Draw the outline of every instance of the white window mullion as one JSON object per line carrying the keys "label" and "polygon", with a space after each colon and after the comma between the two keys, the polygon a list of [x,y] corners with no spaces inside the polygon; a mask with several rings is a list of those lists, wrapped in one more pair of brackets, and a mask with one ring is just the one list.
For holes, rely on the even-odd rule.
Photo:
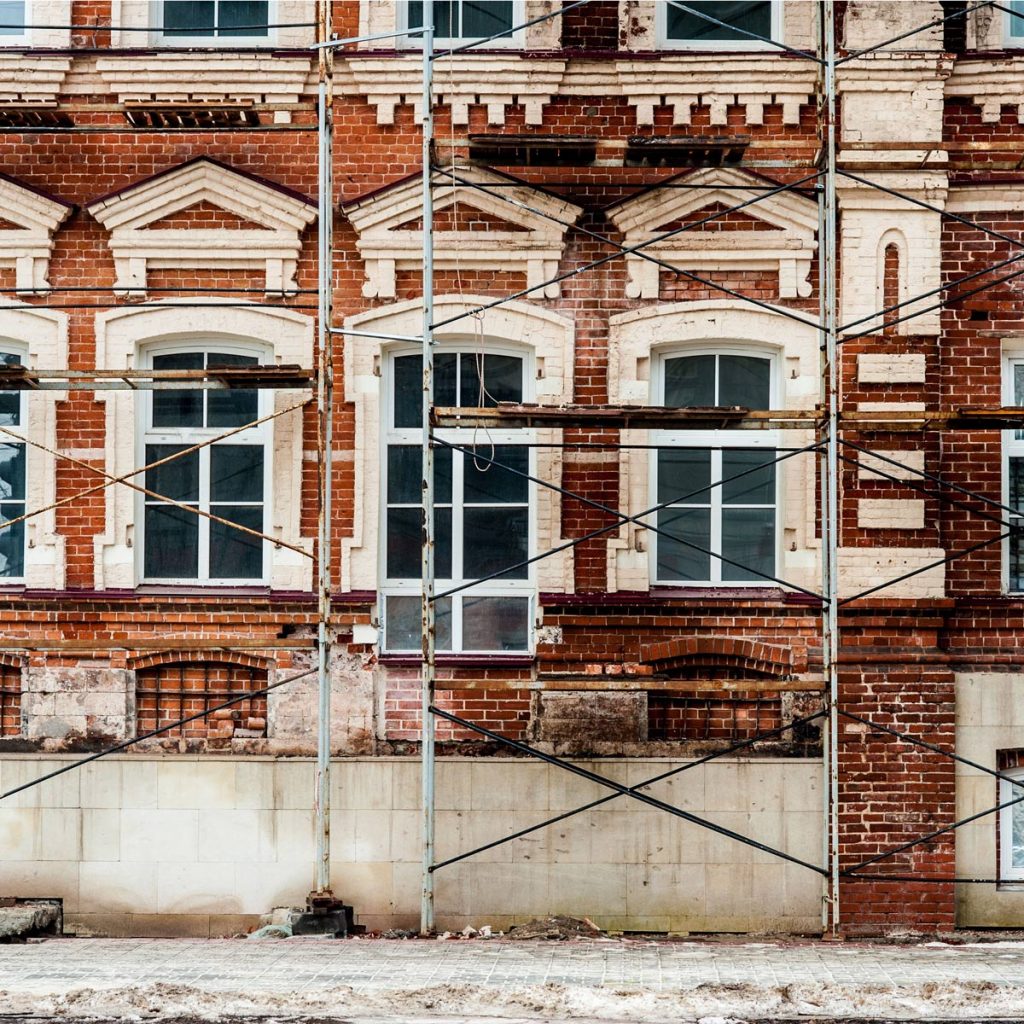
{"label": "white window mullion", "polygon": [[[721,554],[728,555],[722,548],[723,541],[722,520],[722,486],[711,486],[710,495],[710,536],[709,547],[711,551]],[[710,454],[710,464],[711,468],[710,479],[711,484],[715,485],[722,477],[722,451],[713,449]],[[723,564],[720,559],[713,557],[710,560],[710,577],[712,582],[721,584],[723,576]]]}
{"label": "white window mullion", "polygon": [[[210,580],[209,565],[209,534],[210,520],[203,516],[196,516],[198,523],[198,572],[200,580],[206,581]],[[198,493],[200,510],[210,512],[210,456],[211,446],[207,446],[199,450],[199,486]]]}

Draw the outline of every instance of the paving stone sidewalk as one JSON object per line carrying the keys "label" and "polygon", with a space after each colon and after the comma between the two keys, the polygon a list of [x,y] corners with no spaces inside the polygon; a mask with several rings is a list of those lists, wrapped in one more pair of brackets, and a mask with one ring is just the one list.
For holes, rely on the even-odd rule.
{"label": "paving stone sidewalk", "polygon": [[24,945],[0,945],[0,1011],[26,1007],[26,1001],[63,998],[79,989],[122,991],[127,987],[168,986],[201,992],[208,1001],[219,994],[244,993],[251,999],[306,996],[312,998],[343,987],[378,1002],[390,992],[472,985],[497,999],[513,990],[540,986],[558,986],[624,995],[737,989],[765,992],[819,986],[843,989],[888,987],[920,998],[930,984],[945,992],[953,983],[983,991],[989,988],[1024,999],[1024,942],[965,945],[792,942],[730,942],[610,940],[558,942],[367,940],[330,941],[303,939],[257,942],[238,940],[59,939]]}

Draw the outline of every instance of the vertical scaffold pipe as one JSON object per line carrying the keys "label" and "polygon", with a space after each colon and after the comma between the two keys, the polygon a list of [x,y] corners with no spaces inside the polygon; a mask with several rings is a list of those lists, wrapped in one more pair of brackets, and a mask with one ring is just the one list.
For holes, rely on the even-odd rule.
{"label": "vertical scaffold pipe", "polygon": [[433,31],[432,5],[422,4],[424,15],[421,112],[422,124],[422,159],[423,245],[422,278],[423,311],[422,324],[422,449],[421,647],[422,651],[421,694],[422,873],[420,932],[426,936],[434,931],[434,893],[433,876],[434,846],[435,722],[430,709],[434,698],[436,625],[435,604],[434,455],[430,440],[431,415],[434,402],[433,349],[433,207],[431,174],[433,131],[432,101]]}
{"label": "vertical scaffold pipe", "polygon": [[[319,516],[318,525],[318,608],[317,653],[318,709],[315,809],[316,845],[316,895],[331,895],[330,862],[330,749],[331,735],[330,704],[330,642],[331,582],[330,537],[332,515],[333,371],[330,328],[332,312],[332,97],[331,80],[333,53],[330,48],[319,48],[318,124],[318,349],[319,357],[317,387]],[[329,0],[318,0],[318,42],[328,42],[331,31]]]}
{"label": "vertical scaffold pipe", "polygon": [[838,311],[837,262],[836,119],[836,69],[834,0],[821,0],[821,41],[823,88],[821,116],[823,177],[821,192],[821,308],[824,339],[824,363],[823,384],[827,406],[827,441],[823,476],[822,543],[823,592],[825,599],[823,615],[823,654],[829,714],[823,753],[828,772],[826,833],[831,931],[837,935],[841,925],[839,879],[838,679],[837,669],[839,646],[838,595],[838,551],[840,540],[838,488],[839,373],[837,335]]}

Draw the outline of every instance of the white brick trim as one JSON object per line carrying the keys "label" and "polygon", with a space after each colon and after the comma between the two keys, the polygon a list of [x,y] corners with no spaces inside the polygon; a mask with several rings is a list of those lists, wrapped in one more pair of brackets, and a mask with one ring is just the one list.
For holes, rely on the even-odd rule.
{"label": "white brick trim", "polygon": [[47,276],[57,229],[72,212],[72,206],[54,200],[5,177],[0,177],[0,218],[17,226],[13,228],[0,228],[0,267],[15,269],[15,286],[19,289],[43,290],[49,287]]}

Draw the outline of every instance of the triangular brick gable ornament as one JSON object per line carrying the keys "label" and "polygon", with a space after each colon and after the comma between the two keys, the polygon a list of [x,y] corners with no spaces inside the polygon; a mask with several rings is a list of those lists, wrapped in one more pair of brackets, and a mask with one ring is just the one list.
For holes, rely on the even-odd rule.
{"label": "triangular brick gable ornament", "polygon": [[[777,269],[780,298],[810,297],[812,288],[808,278],[816,249],[817,205],[812,199],[790,192],[776,194],[745,207],[743,213],[764,223],[764,230],[735,230],[694,227],[643,248],[646,253],[686,271]],[[689,189],[654,189],[613,205],[605,212],[623,234],[625,247],[636,246],[665,232],[667,225],[679,224],[699,211],[733,207],[770,191],[774,183],[734,168],[707,168],[687,176],[685,183],[701,187]],[[629,274],[626,296],[630,298],[659,298],[659,265],[634,254],[625,257]]]}
{"label": "triangular brick gable ornament", "polygon": [[0,174],[0,263],[0,267],[15,269],[15,287],[21,292],[38,292],[49,288],[47,276],[56,230],[74,209],[72,205],[25,186],[6,176]]}
{"label": "triangular brick gable ornament", "polygon": [[[267,295],[293,294],[297,289],[295,276],[303,229],[317,217],[314,201],[254,175],[243,173],[208,158],[199,158],[90,203],[86,210],[110,231],[109,244],[115,260],[117,290],[137,296],[145,293],[147,270],[183,268],[220,270],[264,269]],[[214,207],[254,225],[249,228],[212,226],[200,223],[193,226],[162,228],[154,224],[201,204],[204,209]]]}
{"label": "triangular brick gable ornament", "polygon": [[[435,174],[434,208],[441,220],[464,222],[465,207],[480,213],[488,230],[447,230],[434,228],[434,267],[439,270],[489,270],[525,273],[528,288],[539,285],[557,275],[567,229],[581,213],[581,208],[511,177],[478,168],[460,168],[452,173],[472,185],[458,183],[444,170]],[[362,292],[366,298],[394,298],[397,270],[420,270],[423,258],[422,221],[422,177],[417,174],[386,188],[344,204],[343,209],[358,234],[357,246],[364,261],[366,277]],[[533,292],[533,298],[557,298],[560,290],[556,283]],[[443,216],[456,204],[460,207],[460,218]],[[524,204],[542,212],[533,213],[513,203]],[[489,192],[486,185],[502,186]]]}

